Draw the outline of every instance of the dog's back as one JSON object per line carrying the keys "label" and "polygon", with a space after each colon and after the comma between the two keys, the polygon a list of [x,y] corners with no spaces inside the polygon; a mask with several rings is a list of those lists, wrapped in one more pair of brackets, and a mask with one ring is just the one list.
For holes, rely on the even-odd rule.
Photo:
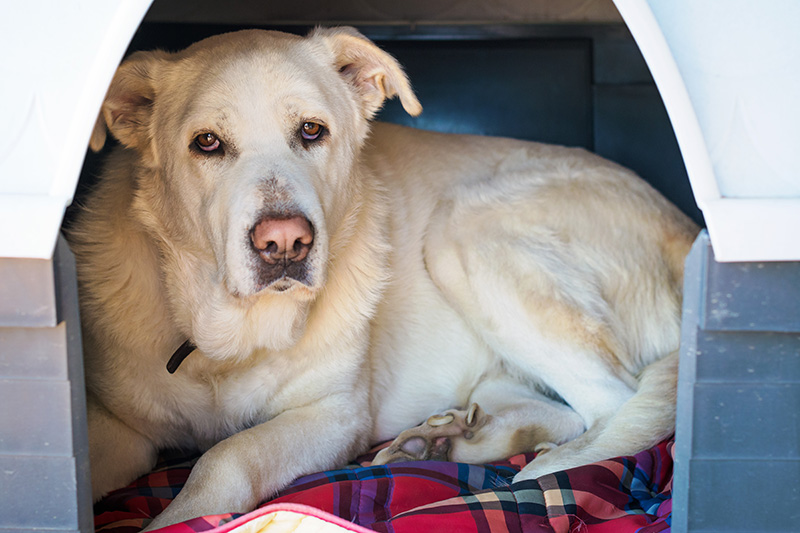
{"label": "dog's back", "polygon": [[[465,408],[476,401],[493,420],[483,431],[505,435],[488,439],[454,439],[449,457],[460,460],[490,460],[533,448],[538,444],[520,436],[526,433],[561,445],[586,428],[589,435],[532,463],[544,469],[546,460],[561,469],[646,447],[626,432],[615,435],[611,445],[587,444],[615,416],[635,396],[643,369],[662,359],[672,360],[679,341],[683,262],[698,228],[643,180],[625,169],[582,150],[509,140],[428,133],[378,124],[372,139],[373,159],[392,200],[393,282],[380,309],[373,338],[375,381],[376,441],[435,414],[430,409]],[[659,409],[650,409],[653,428],[638,427],[650,440],[668,437],[673,427],[674,373],[660,374],[671,394],[649,395]],[[522,383],[563,400],[580,416],[582,428],[576,431],[574,419],[554,432],[534,430],[572,418],[539,397],[533,407]],[[402,446],[393,459],[386,452],[379,461],[408,457]],[[504,423],[500,411],[514,412]]]}

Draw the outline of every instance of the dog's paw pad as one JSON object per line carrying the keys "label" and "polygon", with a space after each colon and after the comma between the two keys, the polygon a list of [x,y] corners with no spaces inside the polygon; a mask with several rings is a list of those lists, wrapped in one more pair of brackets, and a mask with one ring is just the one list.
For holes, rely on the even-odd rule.
{"label": "dog's paw pad", "polygon": [[411,437],[402,442],[399,447],[401,451],[411,456],[417,456],[423,453],[427,445],[427,443],[425,439],[421,437]]}
{"label": "dog's paw pad", "polygon": [[424,460],[448,460],[454,438],[472,439],[478,429],[486,423],[488,416],[474,402],[467,410],[448,410],[443,413],[431,416],[421,425],[402,432],[392,444],[378,453],[371,464],[377,465],[403,461]]}
{"label": "dog's paw pad", "polygon": [[397,462],[407,457],[411,459],[432,460],[447,460],[447,455],[451,445],[449,437],[439,437],[429,441],[422,437],[418,436],[413,436],[401,442],[399,448],[404,456],[394,458],[387,462]]}

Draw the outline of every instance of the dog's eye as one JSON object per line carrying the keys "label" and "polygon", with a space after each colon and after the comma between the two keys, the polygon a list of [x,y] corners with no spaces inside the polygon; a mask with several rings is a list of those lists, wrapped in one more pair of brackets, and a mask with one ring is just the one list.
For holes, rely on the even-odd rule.
{"label": "dog's eye", "polygon": [[221,143],[217,136],[212,133],[208,132],[197,135],[194,140],[196,146],[201,150],[205,152],[212,152],[219,149]]}
{"label": "dog's eye", "polygon": [[315,122],[305,122],[302,126],[301,131],[301,135],[303,139],[309,141],[313,141],[319,139],[322,135],[324,131],[324,127],[320,124]]}

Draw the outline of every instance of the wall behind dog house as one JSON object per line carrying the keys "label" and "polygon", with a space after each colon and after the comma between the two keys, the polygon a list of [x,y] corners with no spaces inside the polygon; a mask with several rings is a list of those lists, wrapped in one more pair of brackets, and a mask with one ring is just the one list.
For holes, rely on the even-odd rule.
{"label": "wall behind dog house", "polygon": [[[233,2],[222,11],[205,4],[187,14],[180,3],[155,1],[134,38],[128,51],[158,48],[175,51],[209,35],[254,26],[305,34],[321,19],[326,25],[352,24],[401,61],[425,110],[420,117],[407,116],[397,101],[389,101],[377,119],[435,131],[503,136],[587,148],[635,170],[697,222],[704,222],[693,197],[683,161],[666,111],[638,47],[610,2],[565,2],[560,11],[543,2],[503,2],[504,9],[489,9],[484,2],[449,3],[447,8],[416,1],[392,7],[383,2],[321,3],[301,9],[273,3],[249,11],[245,2]],[[97,158],[90,153],[82,181],[88,184],[97,172]],[[520,18],[549,22],[533,24],[509,23]]]}

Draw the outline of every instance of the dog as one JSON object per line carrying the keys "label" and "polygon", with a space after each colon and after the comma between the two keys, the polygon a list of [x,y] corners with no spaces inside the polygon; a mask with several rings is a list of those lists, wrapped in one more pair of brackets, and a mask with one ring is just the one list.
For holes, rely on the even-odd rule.
{"label": "dog", "polygon": [[89,145],[99,151],[109,131],[119,142],[68,235],[78,266],[86,366],[91,474],[95,500],[150,470],[163,447],[197,448],[203,452],[179,496],[148,527],[154,529],[201,515],[249,511],[300,475],[338,466],[379,441],[397,439],[377,455],[375,464],[423,458],[481,462],[533,450],[541,453],[515,477],[517,481],[643,449],[673,433],[683,264],[698,227],[632,172],[583,150],[505,139],[434,133],[371,121],[386,99],[397,97],[411,116],[423,110],[398,62],[352,28],[316,29],[305,37],[253,29],[211,37],[180,52],[136,52],[120,65],[109,88]]}

